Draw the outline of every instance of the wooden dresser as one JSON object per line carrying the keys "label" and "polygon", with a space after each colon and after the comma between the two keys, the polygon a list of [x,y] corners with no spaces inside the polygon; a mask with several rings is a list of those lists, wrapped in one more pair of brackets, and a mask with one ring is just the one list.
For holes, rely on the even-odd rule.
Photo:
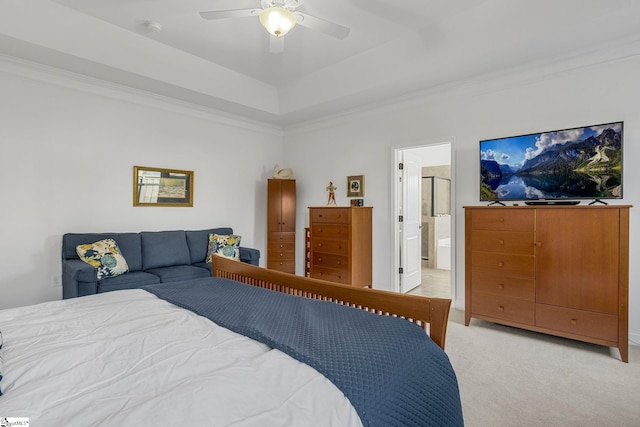
{"label": "wooden dresser", "polygon": [[267,250],[267,268],[295,274],[295,240],[296,218],[296,181],[292,180],[268,179],[268,216],[267,229],[268,233]]}
{"label": "wooden dresser", "polygon": [[372,207],[351,207],[329,206],[327,207],[309,207],[309,277],[362,287],[370,287],[372,283]]}
{"label": "wooden dresser", "polygon": [[618,348],[623,361],[628,362],[628,291],[629,205],[588,206],[556,206],[465,207],[465,325],[473,317],[512,326]]}

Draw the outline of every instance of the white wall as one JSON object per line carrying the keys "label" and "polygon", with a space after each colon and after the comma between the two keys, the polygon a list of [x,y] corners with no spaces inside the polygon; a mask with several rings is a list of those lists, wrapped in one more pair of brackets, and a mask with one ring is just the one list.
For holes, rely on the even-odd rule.
{"label": "white wall", "polygon": [[[301,215],[298,228],[299,236],[306,220],[304,206],[325,203],[324,189],[330,179],[340,187],[336,195],[339,204],[346,204],[344,184],[346,175],[362,174],[366,176],[365,203],[373,206],[373,282],[375,288],[390,289],[393,262],[392,227],[391,157],[394,148],[415,146],[442,141],[453,140],[453,207],[456,213],[455,236],[456,296],[455,307],[464,309],[464,205],[478,205],[478,141],[482,139],[625,120],[624,199],[619,203],[636,205],[631,211],[630,274],[630,331],[633,341],[640,343],[640,268],[635,260],[640,259],[640,248],[637,238],[640,221],[640,193],[635,183],[640,182],[640,169],[636,164],[640,159],[640,85],[636,84],[640,71],[640,57],[636,57],[589,66],[566,66],[567,71],[546,69],[522,71],[516,75],[473,82],[436,93],[428,94],[402,104],[300,126],[285,132],[285,157],[287,165],[298,171],[298,204]],[[297,258],[301,261],[303,246],[299,243]]]}
{"label": "white wall", "polygon": [[[266,179],[270,176],[275,163],[282,163],[282,130],[192,109],[159,99],[77,79],[63,74],[24,65],[16,61],[0,59],[0,309],[62,298],[61,287],[55,284],[60,275],[60,255],[61,235],[66,232],[84,232],[195,229],[228,226],[243,237],[243,246],[255,247],[265,253],[266,203]],[[133,165],[190,170],[194,171],[194,207],[132,207]]]}

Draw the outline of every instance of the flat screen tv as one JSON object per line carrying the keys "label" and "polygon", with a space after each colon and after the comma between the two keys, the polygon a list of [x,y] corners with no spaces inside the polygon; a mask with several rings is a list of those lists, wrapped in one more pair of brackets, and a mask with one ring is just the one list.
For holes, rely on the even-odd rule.
{"label": "flat screen tv", "polygon": [[480,141],[480,201],[503,202],[523,200],[554,201],[573,201],[577,202],[581,199],[592,199],[597,202],[603,199],[622,199],[623,133],[623,122],[610,123],[516,136]]}

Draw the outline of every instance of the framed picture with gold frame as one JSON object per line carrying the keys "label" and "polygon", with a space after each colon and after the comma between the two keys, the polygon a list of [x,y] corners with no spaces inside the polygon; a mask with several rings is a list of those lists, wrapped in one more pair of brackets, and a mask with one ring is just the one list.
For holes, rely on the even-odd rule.
{"label": "framed picture with gold frame", "polygon": [[347,176],[347,197],[364,197],[364,175],[357,175],[355,176]]}
{"label": "framed picture with gold frame", "polygon": [[134,166],[133,181],[133,206],[162,206],[193,207],[193,190],[194,172],[190,171],[158,168],[139,166]]}

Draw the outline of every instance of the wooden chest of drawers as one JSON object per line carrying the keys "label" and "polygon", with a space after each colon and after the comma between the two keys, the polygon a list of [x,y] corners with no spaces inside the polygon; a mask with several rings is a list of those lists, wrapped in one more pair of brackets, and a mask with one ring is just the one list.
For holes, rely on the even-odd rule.
{"label": "wooden chest of drawers", "polygon": [[268,253],[267,264],[267,268],[291,273],[295,273],[295,233],[291,232],[275,232],[269,233],[268,240],[267,255]]}
{"label": "wooden chest of drawers", "polygon": [[619,348],[622,361],[628,361],[628,268],[629,206],[615,206],[531,206],[509,207],[465,207],[465,325],[473,317],[513,326]]}
{"label": "wooden chest of drawers", "polygon": [[309,207],[309,273],[310,277],[363,287],[371,286],[372,276],[372,207]]}
{"label": "wooden chest of drawers", "polygon": [[474,286],[470,288],[471,313],[508,320],[533,326],[535,317],[534,272],[534,212],[530,210],[512,212],[508,215],[497,215],[495,210],[473,211],[471,218],[471,282]]}

